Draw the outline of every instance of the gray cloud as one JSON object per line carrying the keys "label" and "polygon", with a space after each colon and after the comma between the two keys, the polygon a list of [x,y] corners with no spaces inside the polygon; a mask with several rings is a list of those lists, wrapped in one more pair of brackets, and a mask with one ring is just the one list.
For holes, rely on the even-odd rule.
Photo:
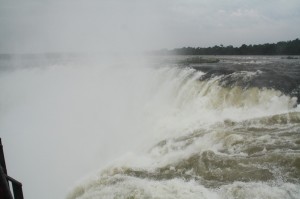
{"label": "gray cloud", "polygon": [[262,43],[293,39],[299,36],[300,29],[297,25],[300,21],[299,11],[300,7],[300,2],[296,0],[285,1],[279,0],[252,1],[240,0],[227,1],[205,0],[198,1],[194,0],[139,1],[135,0],[124,1],[118,0],[108,1],[104,0],[74,1],[69,0],[55,1],[34,1],[0,0],[0,51],[5,52],[34,52],[57,51],[113,51],[117,49],[125,51],[141,50],[187,46],[208,46],[222,43],[226,44],[240,45],[244,43]]}

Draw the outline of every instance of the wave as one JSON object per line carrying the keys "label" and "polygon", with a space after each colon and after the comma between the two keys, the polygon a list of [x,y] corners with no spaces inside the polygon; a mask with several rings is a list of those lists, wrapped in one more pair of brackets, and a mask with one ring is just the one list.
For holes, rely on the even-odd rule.
{"label": "wave", "polygon": [[[160,101],[157,103],[165,102],[163,110],[168,110],[164,118],[179,120],[183,121],[187,119],[190,125],[192,121],[194,121],[200,124],[207,123],[213,123],[217,121],[221,121],[226,119],[241,120],[283,113],[289,111],[291,111],[297,107],[297,98],[285,94],[278,90],[265,88],[251,87],[246,88],[238,85],[230,85],[224,84],[224,76],[215,76],[208,78],[203,78],[208,74],[191,69],[169,68],[167,69],[161,69],[159,76],[162,80],[156,88],[157,90],[152,97]],[[242,72],[237,74],[231,74],[231,76],[242,78],[246,81],[253,76],[256,76],[257,73]],[[151,107],[151,109],[157,110],[156,107]],[[173,123],[177,123],[177,121],[172,121]],[[148,105],[156,105],[156,103]]]}
{"label": "wave", "polygon": [[203,199],[209,199],[213,198],[218,199],[232,198],[249,199],[256,197],[263,198],[271,198],[278,199],[285,198],[289,199],[298,198],[300,194],[300,186],[289,183],[284,183],[277,185],[267,184],[256,182],[249,183],[237,182],[230,185],[222,186],[218,189],[208,189],[194,181],[187,181],[179,179],[175,179],[162,181],[145,180],[137,178],[122,176],[116,176],[115,178],[100,182],[101,181],[95,182],[98,186],[82,187],[78,188],[69,198],[96,198],[100,196],[103,198],[131,198],[135,199],[140,198],[156,198],[160,199],[165,198],[179,198],[192,199],[196,198]]}

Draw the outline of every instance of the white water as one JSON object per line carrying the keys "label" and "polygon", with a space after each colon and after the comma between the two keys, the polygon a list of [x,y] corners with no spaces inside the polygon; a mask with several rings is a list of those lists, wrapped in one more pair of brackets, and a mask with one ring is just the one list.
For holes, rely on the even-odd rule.
{"label": "white water", "polygon": [[[244,92],[238,88],[232,88],[232,96],[226,94],[226,89],[219,87],[213,79],[205,83],[200,83],[197,79],[203,74],[190,69],[181,69],[169,67],[157,68],[150,67],[143,61],[130,61],[126,62],[91,64],[75,64],[71,63],[43,68],[22,69],[0,74],[0,130],[5,149],[8,171],[10,175],[21,181],[24,185],[24,192],[25,198],[64,198],[78,180],[100,168],[105,168],[107,164],[150,167],[167,164],[176,158],[188,156],[199,147],[211,149],[220,147],[213,145],[213,135],[206,136],[203,141],[184,151],[162,157],[160,152],[147,152],[155,143],[167,138],[187,134],[201,128],[208,128],[211,124],[228,119],[240,121],[246,119],[282,113],[290,110],[295,100],[285,96],[276,91],[255,89]],[[208,190],[191,182],[187,184],[175,179],[169,181],[155,182],[133,179],[130,183],[140,186],[146,187],[151,197],[155,197],[155,190],[160,189],[156,194],[165,198],[178,198],[188,196],[192,198],[196,195],[202,194],[204,198],[220,198],[223,189],[218,191]],[[96,186],[96,191],[85,197],[97,198],[100,191],[107,198],[113,198],[109,194],[114,190],[111,186],[99,191]],[[272,198],[272,186],[268,193]],[[122,193],[122,189],[113,193]],[[254,184],[258,190],[259,186]]]}
{"label": "white water", "polygon": [[258,182],[256,183],[247,183],[237,182],[230,185],[224,186],[219,189],[208,189],[194,181],[186,181],[178,179],[159,181],[145,180],[128,177],[125,182],[116,183],[110,186],[103,186],[99,181],[94,182],[94,186],[89,187],[84,195],[85,196],[78,197],[83,190],[76,190],[75,192],[74,198],[86,199],[107,198],[143,198],[174,199],[178,198],[189,199],[220,199],[237,198],[242,199],[265,198],[279,199],[286,198],[298,198],[300,194],[299,190],[300,186],[288,183],[284,183],[279,185],[270,185]]}

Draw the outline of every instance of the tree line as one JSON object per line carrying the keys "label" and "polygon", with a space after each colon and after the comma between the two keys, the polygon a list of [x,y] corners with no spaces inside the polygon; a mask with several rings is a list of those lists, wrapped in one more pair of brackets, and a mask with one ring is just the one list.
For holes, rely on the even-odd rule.
{"label": "tree line", "polygon": [[244,44],[239,47],[233,47],[232,45],[226,46],[220,45],[216,45],[212,47],[203,48],[201,47],[188,47],[178,48],[171,50],[166,50],[166,49],[155,52],[161,54],[165,54],[188,55],[300,55],[300,41],[297,37],[297,39],[289,41],[281,41],[277,43],[270,43],[255,45],[248,45]]}

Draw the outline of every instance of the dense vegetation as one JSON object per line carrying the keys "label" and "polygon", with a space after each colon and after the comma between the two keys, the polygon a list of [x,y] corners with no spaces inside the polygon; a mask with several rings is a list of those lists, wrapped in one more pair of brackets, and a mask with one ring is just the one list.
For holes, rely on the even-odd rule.
{"label": "dense vegetation", "polygon": [[227,46],[220,45],[220,46],[215,45],[214,47],[203,48],[197,47],[198,48],[188,47],[178,48],[171,50],[162,50],[157,53],[184,55],[300,55],[300,41],[297,37],[297,39],[290,41],[283,41],[276,43],[268,44],[270,43],[255,45],[248,45],[244,44],[239,47]]}

